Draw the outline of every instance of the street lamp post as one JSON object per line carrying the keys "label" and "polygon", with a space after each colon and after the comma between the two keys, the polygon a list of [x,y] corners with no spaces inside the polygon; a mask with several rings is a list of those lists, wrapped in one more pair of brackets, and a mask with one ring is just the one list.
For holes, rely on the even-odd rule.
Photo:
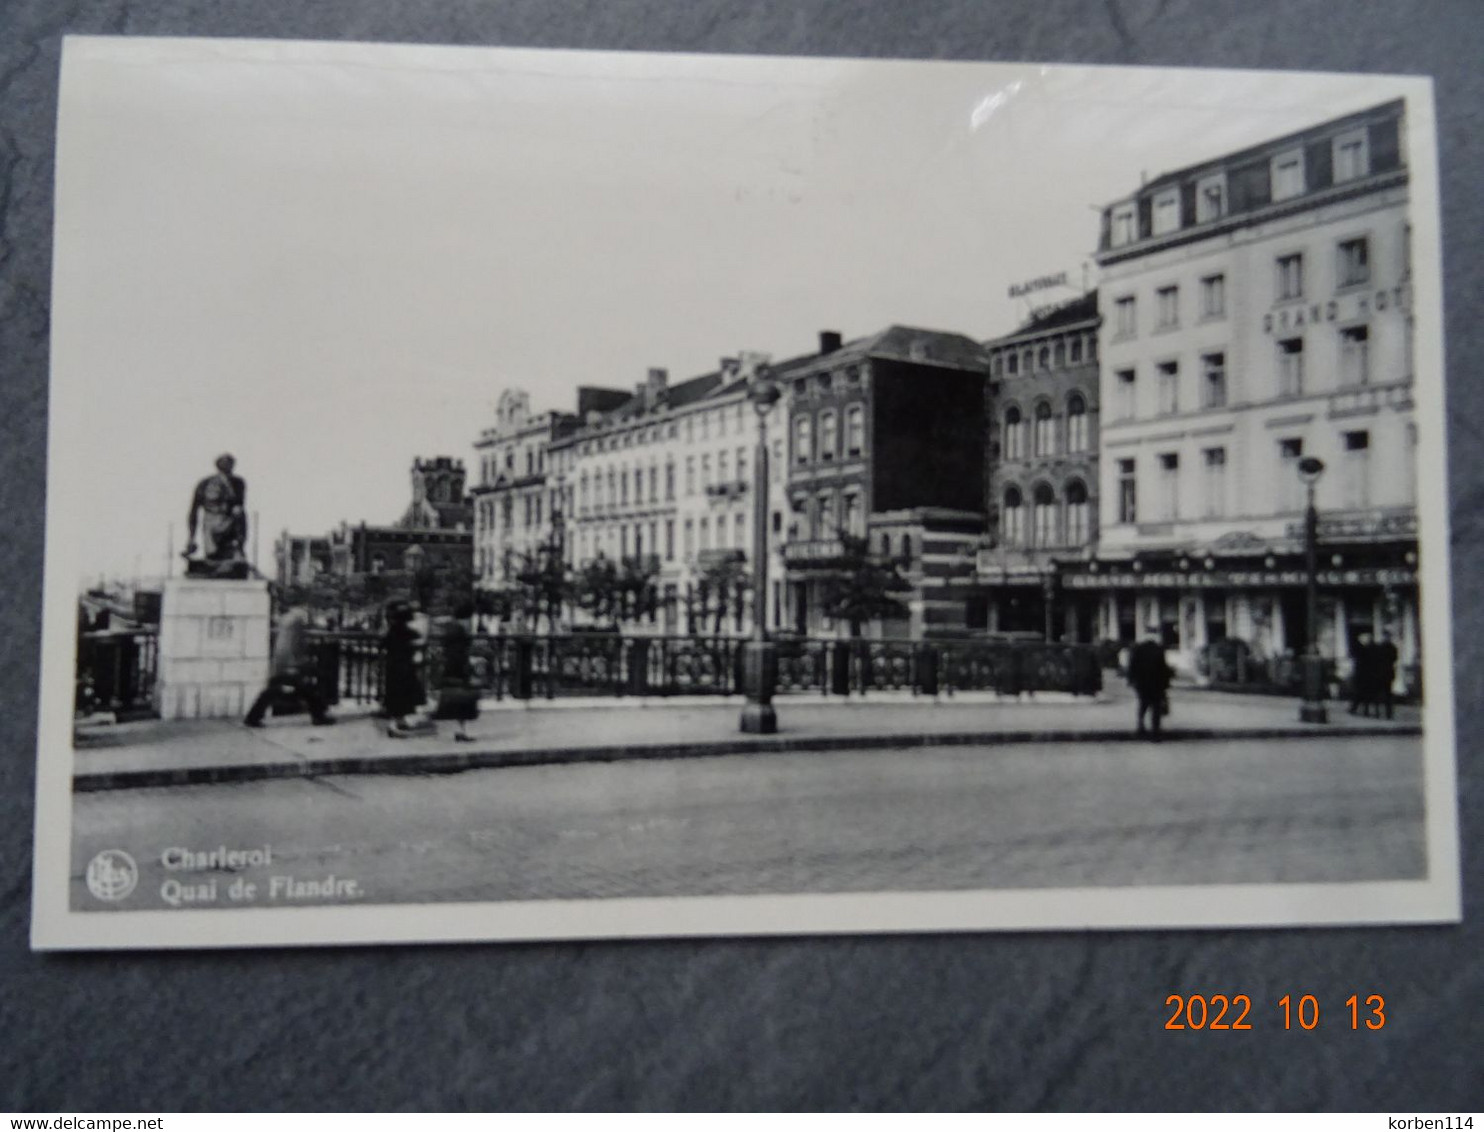
{"label": "street lamp post", "polygon": [[1303,660],[1303,696],[1299,716],[1301,723],[1328,723],[1322,658],[1318,649],[1319,617],[1317,570],[1318,538],[1318,514],[1315,501],[1316,486],[1326,467],[1320,459],[1310,456],[1298,461],[1298,473],[1307,490],[1307,504],[1305,518],[1305,540],[1308,632]]}
{"label": "street lamp post", "polygon": [[754,622],[752,639],[743,645],[743,678],[747,701],[742,710],[740,728],[744,733],[769,734],[777,731],[776,712],[772,703],[777,681],[777,646],[768,639],[766,622],[768,573],[769,461],[766,417],[781,396],[780,390],[765,369],[759,369],[747,396],[758,416],[758,440],[754,465],[754,506],[753,561]]}

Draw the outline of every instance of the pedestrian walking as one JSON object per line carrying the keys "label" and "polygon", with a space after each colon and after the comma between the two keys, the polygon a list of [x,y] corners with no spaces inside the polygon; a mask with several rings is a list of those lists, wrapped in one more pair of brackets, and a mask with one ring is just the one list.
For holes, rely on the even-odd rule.
{"label": "pedestrian walking", "polygon": [[424,729],[409,723],[408,719],[425,701],[425,694],[417,664],[417,650],[421,637],[412,624],[414,614],[411,605],[404,601],[394,601],[387,607],[386,618],[388,627],[383,639],[385,651],[385,674],[383,696],[383,707],[389,719],[388,734],[393,737],[400,737]]}
{"label": "pedestrian walking", "polygon": [[1376,698],[1376,652],[1369,632],[1361,632],[1352,651],[1352,664],[1349,713],[1371,715]]}
{"label": "pedestrian walking", "polygon": [[302,608],[291,608],[279,625],[271,659],[269,682],[253,703],[243,721],[248,727],[261,727],[266,713],[276,698],[290,698],[303,703],[309,711],[312,723],[317,726],[331,725],[336,721],[329,716],[325,702],[320,693],[309,647],[307,612]]}
{"label": "pedestrian walking", "polygon": [[467,730],[467,723],[477,718],[479,710],[479,687],[474,683],[471,662],[472,637],[468,625],[474,614],[473,604],[465,603],[458,606],[443,627],[441,636],[442,656],[442,670],[435,719],[450,720],[456,723],[454,739],[461,742],[473,741]]}
{"label": "pedestrian walking", "polygon": [[[1146,636],[1130,650],[1127,677],[1137,696],[1137,735],[1148,734],[1156,743],[1160,740],[1162,716],[1168,712],[1168,691],[1172,674],[1156,627],[1151,627]],[[1146,714],[1150,722],[1146,730]]]}
{"label": "pedestrian walking", "polygon": [[1388,633],[1383,633],[1380,642],[1374,645],[1372,651],[1374,702],[1378,716],[1384,708],[1385,718],[1390,719],[1394,717],[1393,687],[1396,677],[1396,669],[1399,657],[1397,648]]}

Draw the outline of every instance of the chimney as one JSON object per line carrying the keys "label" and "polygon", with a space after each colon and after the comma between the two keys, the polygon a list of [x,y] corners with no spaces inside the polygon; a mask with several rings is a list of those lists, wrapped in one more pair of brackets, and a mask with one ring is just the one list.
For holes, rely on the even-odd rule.
{"label": "chimney", "polygon": [[840,349],[842,344],[842,337],[839,331],[824,330],[819,333],[819,355],[827,355]]}
{"label": "chimney", "polygon": [[665,368],[652,367],[648,371],[643,394],[643,403],[646,409],[652,409],[659,403],[667,389],[668,374]]}

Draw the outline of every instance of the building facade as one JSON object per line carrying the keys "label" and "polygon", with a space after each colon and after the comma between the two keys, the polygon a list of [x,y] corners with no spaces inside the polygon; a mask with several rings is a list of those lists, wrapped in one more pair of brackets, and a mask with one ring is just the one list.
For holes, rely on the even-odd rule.
{"label": "building facade", "polygon": [[1038,313],[1012,333],[984,344],[989,357],[993,409],[988,467],[991,545],[979,551],[978,579],[983,589],[984,620],[989,631],[1038,633],[1054,640],[1092,641],[1100,627],[1096,600],[1088,593],[1061,593],[1059,560],[1088,558],[1098,537],[1098,442],[1099,438],[1098,299],[1095,291]]}
{"label": "building facade", "polygon": [[961,632],[970,627],[976,549],[985,529],[985,390],[988,360],[978,343],[962,335],[893,325],[874,335],[844,343],[836,332],[821,333],[819,352],[779,363],[774,373],[783,391],[787,434],[779,453],[786,462],[787,513],[773,520],[784,536],[785,589],[780,620],[785,627],[807,635],[844,635],[851,627],[830,616],[829,595],[846,563],[846,538],[863,538],[871,552],[896,563],[911,590],[900,595],[908,615],[865,626],[867,634],[899,637]]}
{"label": "building facade", "polygon": [[[1104,210],[1101,243],[1101,446],[1098,556],[1063,572],[1063,589],[1097,596],[1101,636],[1126,642],[1156,624],[1181,668],[1200,670],[1205,645],[1240,638],[1257,657],[1297,656],[1312,637],[1343,671],[1361,633],[1392,635],[1407,666],[1418,659],[1416,488],[1408,205],[1404,104],[1398,100],[1162,176]],[[1297,463],[1312,455],[1326,468],[1318,483],[1321,606],[1318,625],[1307,624],[1303,521],[1307,495]]]}

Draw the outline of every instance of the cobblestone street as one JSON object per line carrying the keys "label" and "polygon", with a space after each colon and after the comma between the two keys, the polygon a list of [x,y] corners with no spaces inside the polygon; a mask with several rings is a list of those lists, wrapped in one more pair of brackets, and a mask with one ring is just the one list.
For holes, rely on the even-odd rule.
{"label": "cobblestone street", "polygon": [[72,905],[80,910],[104,907],[86,892],[81,871],[98,850],[125,848],[141,865],[139,890],[119,908],[160,907],[164,880],[200,881],[213,874],[166,872],[160,862],[164,849],[271,846],[272,866],[245,874],[250,881],[274,874],[355,879],[366,903],[1110,885],[1329,882],[1418,878],[1425,873],[1420,739],[1400,736],[1149,744],[1041,744],[803,753],[487,770],[440,776],[360,776],[102,792],[76,796]]}

